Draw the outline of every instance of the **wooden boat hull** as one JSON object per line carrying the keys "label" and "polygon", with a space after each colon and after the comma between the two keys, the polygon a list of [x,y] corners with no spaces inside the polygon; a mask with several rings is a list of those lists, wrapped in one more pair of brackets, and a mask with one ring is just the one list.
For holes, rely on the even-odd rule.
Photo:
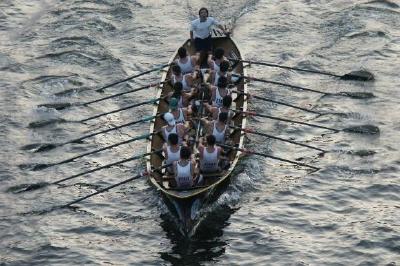
{"label": "wooden boat hull", "polygon": [[[168,187],[168,182],[163,181],[163,174],[153,170],[162,166],[163,160],[161,156],[156,154],[152,154],[147,161],[147,171],[152,173],[149,177],[150,183],[165,197],[167,205],[175,211],[183,226],[184,233],[192,232],[196,225],[196,221],[199,221],[198,210],[205,204],[213,199],[213,195],[217,195],[216,190],[229,182],[230,176],[236,165],[242,152],[235,150],[231,150],[228,156],[230,163],[229,168],[224,170],[219,177],[212,181],[208,186],[196,187],[186,190],[179,190]],[[157,117],[151,123],[149,132],[153,134],[148,144],[147,152],[161,149],[164,142],[161,134],[154,134],[160,131],[161,127],[165,125],[161,115],[168,111],[168,103],[162,99],[153,111],[153,115]],[[213,48],[222,47],[225,51],[225,56],[237,59],[243,59],[237,46],[233,39],[229,37],[219,37],[213,36]],[[165,96],[173,90],[169,82],[165,82],[170,75],[171,69],[169,69],[162,74],[161,81],[162,86],[160,86],[157,92],[157,98]],[[235,146],[239,148],[243,147],[244,136],[241,130],[237,130],[231,133],[230,139]],[[237,97],[235,101],[235,109],[247,111],[247,96],[243,94]],[[238,113],[232,120],[234,126],[244,129],[246,125],[246,116],[242,113]],[[233,70],[236,74],[246,75],[244,67],[242,63],[238,63]],[[247,93],[247,87],[244,82],[240,82],[236,87],[237,90],[242,92]],[[194,54],[194,48],[190,46],[190,40],[188,40],[182,45],[187,49],[190,54]],[[177,49],[169,62],[172,63],[177,57]]]}

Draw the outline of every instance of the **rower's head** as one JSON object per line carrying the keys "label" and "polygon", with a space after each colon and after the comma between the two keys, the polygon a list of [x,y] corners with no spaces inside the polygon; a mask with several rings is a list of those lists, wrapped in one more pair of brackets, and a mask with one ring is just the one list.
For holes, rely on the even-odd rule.
{"label": "rower's head", "polygon": [[208,135],[206,138],[207,145],[210,146],[214,146],[216,143],[216,139],[214,135]]}
{"label": "rower's head", "polygon": [[183,91],[183,86],[182,82],[178,81],[174,83],[173,87],[174,93],[173,91],[174,95],[181,95],[182,89]]}
{"label": "rower's head", "polygon": [[181,74],[181,70],[180,66],[175,64],[175,65],[172,66],[172,71],[174,75],[179,75]]}
{"label": "rower's head", "polygon": [[191,152],[190,148],[186,146],[182,146],[180,150],[180,159],[186,159],[186,160],[190,159],[191,153]]}
{"label": "rower's head", "polygon": [[228,113],[224,112],[221,112],[218,117],[218,121],[222,123],[226,124],[228,117]]}
{"label": "rower's head", "polygon": [[229,95],[225,95],[227,96],[224,96],[222,101],[223,107],[227,108],[231,108],[230,107],[232,103],[232,97]]}
{"label": "rower's head", "polygon": [[175,133],[170,133],[168,136],[168,143],[171,145],[177,145],[179,141],[179,138],[177,134]]}
{"label": "rower's head", "polygon": [[225,60],[223,60],[220,64],[220,71],[222,72],[226,72],[228,71],[230,66],[229,61]]}
{"label": "rower's head", "polygon": [[217,86],[222,89],[222,88],[226,88],[228,85],[228,79],[226,77],[222,76],[221,75],[218,79]]}
{"label": "rower's head", "polygon": [[169,112],[168,112],[164,114],[164,119],[166,123],[170,126],[175,126],[175,119],[173,114]]}
{"label": "rower's head", "polygon": [[202,18],[207,18],[209,15],[208,9],[204,7],[203,7],[199,9],[199,17]]}
{"label": "rower's head", "polygon": [[180,47],[178,50],[178,54],[179,58],[185,58],[187,55],[187,51],[185,47]]}
{"label": "rower's head", "polygon": [[174,111],[178,109],[178,102],[177,98],[173,98],[175,97],[171,98],[169,102],[169,106],[170,110]]}
{"label": "rower's head", "polygon": [[221,60],[223,58],[224,54],[225,53],[223,48],[219,47],[215,49],[214,54],[214,58],[217,59]]}

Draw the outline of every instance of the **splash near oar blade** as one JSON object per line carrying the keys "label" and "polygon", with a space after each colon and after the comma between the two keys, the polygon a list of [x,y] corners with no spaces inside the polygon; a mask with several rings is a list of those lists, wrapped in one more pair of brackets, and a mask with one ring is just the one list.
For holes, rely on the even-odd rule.
{"label": "splash near oar blade", "polygon": [[358,126],[354,126],[343,129],[343,131],[351,133],[355,133],[371,135],[378,134],[380,133],[380,131],[378,127],[373,125],[362,125]]}
{"label": "splash near oar blade", "polygon": [[373,81],[374,79],[374,75],[371,73],[365,70],[361,70],[357,71],[353,71],[349,73],[342,76],[341,77],[340,79],[345,80],[349,80],[366,81]]}

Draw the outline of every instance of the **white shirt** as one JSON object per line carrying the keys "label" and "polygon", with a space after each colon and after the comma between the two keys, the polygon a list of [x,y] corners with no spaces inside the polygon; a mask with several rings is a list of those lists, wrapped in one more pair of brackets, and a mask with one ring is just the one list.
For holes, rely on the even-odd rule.
{"label": "white shirt", "polygon": [[202,22],[201,23],[199,18],[191,22],[191,26],[190,31],[193,31],[193,37],[196,38],[204,39],[208,37],[210,34],[212,25],[219,25],[219,22],[212,17],[207,17],[206,21]]}

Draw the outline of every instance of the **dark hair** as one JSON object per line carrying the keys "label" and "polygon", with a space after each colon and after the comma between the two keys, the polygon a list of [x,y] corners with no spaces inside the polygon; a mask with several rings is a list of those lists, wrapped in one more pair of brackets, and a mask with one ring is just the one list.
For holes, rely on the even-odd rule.
{"label": "dark hair", "polygon": [[218,120],[221,122],[226,123],[228,117],[228,113],[226,112],[221,112],[219,115]]}
{"label": "dark hair", "polygon": [[186,48],[182,47],[181,46],[178,50],[178,54],[180,58],[183,58],[187,56],[187,52]]}
{"label": "dark hair", "polygon": [[175,73],[180,74],[181,73],[181,69],[180,66],[175,64],[175,65],[172,66],[172,72]]}
{"label": "dark hair", "polygon": [[210,145],[215,145],[216,141],[216,139],[214,135],[208,135],[206,138],[207,144]]}
{"label": "dark hair", "polygon": [[183,88],[183,86],[182,82],[178,81],[174,83],[173,87],[174,93],[179,93],[180,95]]}
{"label": "dark hair", "polygon": [[217,86],[220,88],[226,88],[228,84],[228,79],[226,77],[222,76],[220,76],[217,82]]}
{"label": "dark hair", "polygon": [[202,7],[201,9],[200,7],[198,14],[199,12],[199,17],[201,12],[201,11],[205,10],[207,13],[207,17],[209,14],[208,9],[204,7]]}
{"label": "dark hair", "polygon": [[223,48],[219,47],[215,49],[214,54],[214,58],[217,59],[222,59],[224,55],[224,53],[225,53]]}
{"label": "dark hair", "polygon": [[225,60],[221,62],[220,65],[220,71],[224,72],[228,71],[228,70],[230,66],[229,62],[226,60]]}
{"label": "dark hair", "polygon": [[229,108],[231,106],[232,102],[232,97],[229,95],[227,95],[223,97],[222,103],[224,107]]}
{"label": "dark hair", "polygon": [[173,145],[179,144],[178,143],[179,138],[178,135],[176,133],[172,133],[168,135],[168,142]]}
{"label": "dark hair", "polygon": [[180,150],[180,158],[183,159],[189,159],[191,154],[191,152],[190,148],[186,146],[182,146]]}

